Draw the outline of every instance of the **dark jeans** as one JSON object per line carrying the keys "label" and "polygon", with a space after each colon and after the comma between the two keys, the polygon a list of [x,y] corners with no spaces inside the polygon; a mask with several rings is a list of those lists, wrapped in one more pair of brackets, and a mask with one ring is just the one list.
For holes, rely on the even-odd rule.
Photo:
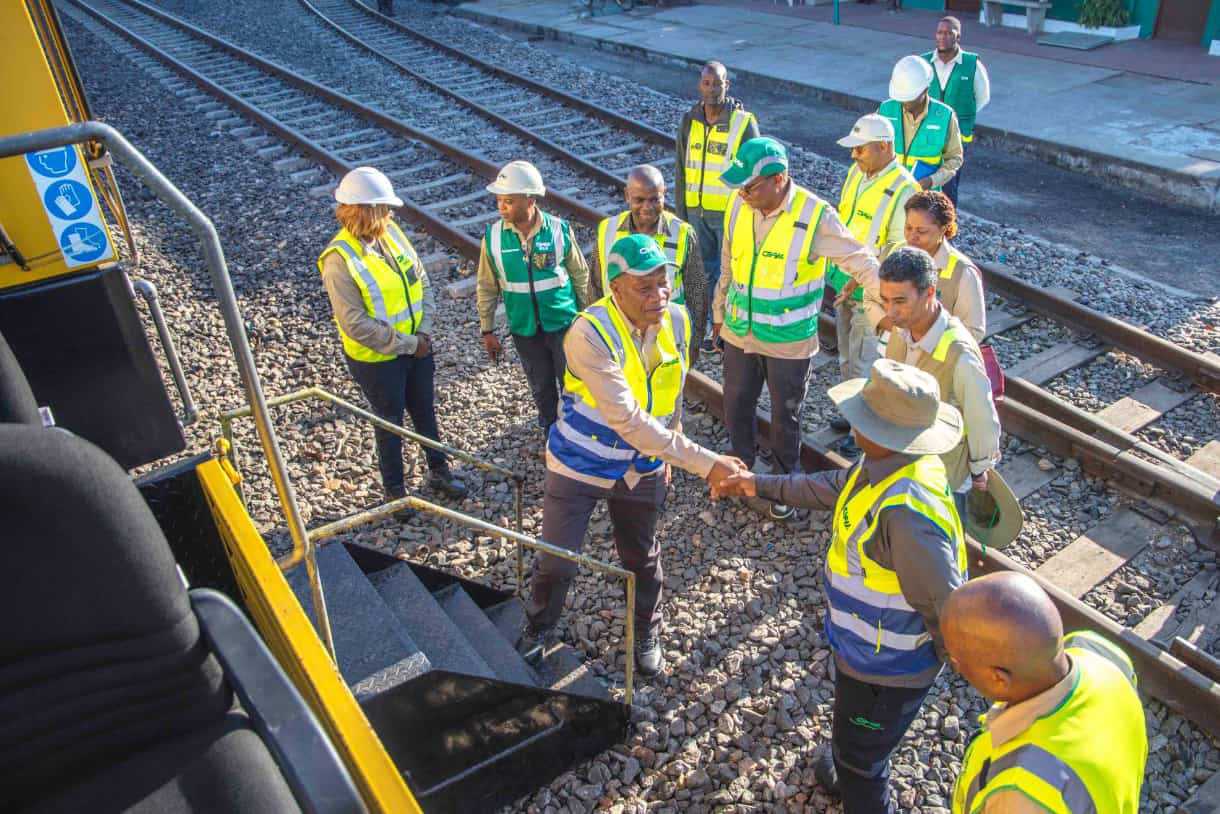
{"label": "dark jeans", "polygon": [[799,473],[800,419],[806,394],[811,363],[810,359],[781,359],[755,354],[748,354],[726,341],[723,360],[725,416],[733,454],[752,466],[755,458],[756,408],[763,384],[768,386],[772,406],[770,444],[779,473]]}
{"label": "dark jeans", "polygon": [[559,395],[566,366],[563,345],[566,329],[554,332],[540,331],[529,337],[512,334],[512,339],[520,357],[538,414],[538,425],[545,430],[557,420]]}
{"label": "dark jeans", "polygon": [[864,683],[836,670],[832,731],[832,751],[845,814],[893,814],[897,811],[889,790],[890,756],[919,712],[930,686],[919,688],[887,687]]}
{"label": "dark jeans", "polygon": [[[711,309],[720,275],[721,254],[724,226],[724,212],[706,212],[696,209],[688,212],[689,222],[694,230],[703,261],[707,282],[707,310],[706,319],[711,322]],[[702,341],[703,337],[694,337],[696,343]]]}
{"label": "dark jeans", "polygon": [[[608,489],[585,483],[548,471],[545,479],[542,541],[575,552],[581,551],[592,511],[601,499],[607,501],[616,546],[622,566],[636,575],[635,628],[640,634],[660,624],[663,576],[659,542],[655,538],[656,524],[665,503],[668,490],[661,473],[643,478],[630,490],[621,479]],[[526,613],[535,628],[544,629],[554,626],[561,616],[567,592],[578,568],[572,561],[541,554],[534,561]]]}
{"label": "dark jeans", "polygon": [[960,180],[964,166],[963,164],[953,176],[950,181],[943,185],[942,191],[953,203],[956,210],[958,203],[958,192]]}
{"label": "dark jeans", "polygon": [[[384,362],[362,362],[345,356],[348,368],[370,404],[371,411],[388,422],[401,425],[404,411],[409,413],[415,432],[432,439],[439,440],[434,397],[435,358],[430,354],[422,358],[403,356]],[[400,492],[404,487],[404,470],[401,436],[375,428],[378,463],[384,489],[387,493]],[[429,467],[433,471],[443,470],[447,464],[444,453],[428,448],[425,452]]]}

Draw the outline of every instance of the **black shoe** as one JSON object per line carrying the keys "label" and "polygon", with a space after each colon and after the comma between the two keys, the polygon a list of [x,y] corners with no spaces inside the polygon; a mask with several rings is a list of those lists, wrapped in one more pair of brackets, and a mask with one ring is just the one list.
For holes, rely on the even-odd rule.
{"label": "black shoe", "polygon": [[845,433],[850,431],[851,427],[850,423],[845,418],[837,417],[832,419],[829,423],[830,428],[836,432]]}
{"label": "black shoe", "polygon": [[704,338],[700,344],[700,349],[701,353],[709,354],[713,353],[717,350],[713,338],[709,335]]}
{"label": "black shoe", "polygon": [[768,513],[771,518],[780,521],[786,521],[792,517],[795,512],[794,508],[785,504],[775,503],[771,503]]}
{"label": "black shoe", "polygon": [[826,745],[814,762],[814,777],[823,790],[832,795],[838,796],[840,792],[836,768],[834,764],[832,749],[829,745]]}
{"label": "black shoe", "polygon": [[845,457],[850,459],[854,459],[860,456],[862,452],[852,436],[848,436],[838,447],[838,451]]}
{"label": "black shoe", "polygon": [[635,646],[635,658],[636,668],[643,677],[653,677],[662,672],[665,666],[665,661],[662,648],[659,629],[637,635],[637,640]]}
{"label": "black shoe", "polygon": [[428,480],[428,485],[430,489],[453,499],[463,499],[468,493],[468,488],[463,481],[454,476],[447,467],[440,469],[432,470]]}
{"label": "black shoe", "polygon": [[538,666],[545,656],[547,649],[557,641],[554,627],[541,629],[535,627],[527,621],[523,626],[516,645],[516,649],[526,663],[532,666]]}
{"label": "black shoe", "polygon": [[[392,516],[395,521],[401,522],[405,522],[414,515],[414,510],[409,507],[404,507],[395,511]],[[396,489],[385,489],[385,503],[406,497],[405,488],[400,487]]]}

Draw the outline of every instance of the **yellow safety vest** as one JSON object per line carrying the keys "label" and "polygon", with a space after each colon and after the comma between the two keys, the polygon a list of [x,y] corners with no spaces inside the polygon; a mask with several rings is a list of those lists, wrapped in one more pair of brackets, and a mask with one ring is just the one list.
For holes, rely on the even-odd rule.
{"label": "yellow safety vest", "polygon": [[968,564],[964,535],[941,459],[927,454],[902,467],[877,484],[868,484],[852,495],[864,458],[852,468],[834,509],[832,541],[827,555],[825,583],[830,611],[826,622],[829,641],[837,657],[862,674],[897,676],[917,675],[938,666],[940,662],[922,616],[905,601],[897,574],[868,557],[864,547],[876,531],[883,511],[894,507],[911,510],[930,521],[943,532],[955,552],[955,565],[964,581]]}
{"label": "yellow safety vest", "polygon": [[[684,307],[671,303],[662,319],[656,342],[660,360],[652,370],[648,370],[632,338],[630,325],[609,295],[587,307],[577,318],[589,320],[615,357],[640,408],[668,428],[672,423],[689,366],[690,320]],[[621,479],[632,465],[642,474],[654,472],[663,464],[659,458],[642,455],[612,429],[599,410],[597,403],[584,383],[569,369],[565,370],[559,418],[552,427],[548,440],[549,452],[571,470],[590,476],[611,480]]]}
{"label": "yellow safety vest", "polygon": [[818,225],[827,203],[794,182],[794,193],[789,207],[779,215],[761,246],[755,246],[753,210],[735,191],[725,218],[725,240],[729,241],[731,264],[724,327],[739,337],[751,332],[762,342],[783,343],[806,340],[815,334],[823,290],[822,264],[808,259]]}
{"label": "yellow safety vest", "polygon": [[[344,258],[349,273],[359,289],[368,315],[404,334],[413,335],[424,316],[423,295],[423,278],[418,274],[421,267],[418,255],[402,230],[391,219],[381,240],[382,247],[388,251],[394,262],[394,268],[375,252],[365,252],[364,245],[345,228],[339,231],[318,258],[317,264],[320,272],[325,258],[333,250]],[[383,354],[361,345],[345,333],[336,318],[336,322],[346,355],[358,361],[377,362],[393,360],[396,356]]]}
{"label": "yellow safety vest", "polygon": [[[670,301],[684,305],[683,274],[690,234],[693,228],[670,212],[662,212],[657,224],[658,232],[653,236],[666,257],[676,267]],[[617,215],[604,219],[598,225],[598,252],[602,291],[605,295],[610,293],[607,266],[607,260],[616,241],[630,234],[630,210]],[[612,232],[610,228],[612,220],[616,226]]]}
{"label": "yellow safety vest", "polygon": [[1143,710],[1136,689],[1136,677],[1129,658],[1113,644],[1090,632],[1082,631],[1066,635],[1063,647],[1077,669],[1076,682],[1065,699],[1051,712],[1035,721],[1026,731],[995,749],[985,715],[980,717],[983,727],[968,748],[953,796],[953,814],[973,814],[982,810],[989,796],[1002,791],[1018,791],[1052,814],[1137,814],[1148,747]]}
{"label": "yellow safety vest", "polygon": [[[888,229],[902,192],[908,188],[918,192],[918,184],[910,173],[901,163],[895,162],[893,167],[861,192],[865,176],[855,163],[851,165],[843,185],[838,207],[840,218],[855,238],[878,254],[881,248],[894,240],[903,240],[903,235],[890,236]],[[822,258],[821,262],[826,263],[828,283],[839,292],[851,278],[836,265]],[[856,287],[851,298],[857,301],[863,301],[863,288]]]}
{"label": "yellow safety vest", "polygon": [[728,167],[744,139],[748,126],[755,118],[753,114],[740,109],[732,109],[728,124],[717,124],[710,127],[692,116],[687,142],[687,153],[685,157],[685,203],[688,208],[700,208],[706,211],[724,211],[727,207],[732,190],[721,180],[720,175]]}

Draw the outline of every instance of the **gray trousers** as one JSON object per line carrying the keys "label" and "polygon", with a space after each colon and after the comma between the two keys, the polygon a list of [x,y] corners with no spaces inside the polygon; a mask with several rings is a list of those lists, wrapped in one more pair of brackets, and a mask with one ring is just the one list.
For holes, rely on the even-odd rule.
{"label": "gray trousers", "polygon": [[836,317],[836,332],[840,369],[842,380],[857,378],[867,378],[872,365],[882,354],[882,346],[874,328],[870,324],[863,306],[853,301],[838,306]]}
{"label": "gray trousers", "polygon": [[[622,566],[636,575],[635,628],[641,634],[663,622],[661,609],[663,576],[659,542],[655,538],[656,524],[665,503],[668,489],[661,474],[642,478],[631,490],[621,478],[612,488],[603,488],[572,479],[548,470],[544,488],[542,541],[575,552],[581,552],[593,510],[600,500],[606,500],[613,530],[613,537]],[[567,592],[579,567],[572,561],[548,555],[535,557],[526,606],[527,615],[534,629],[549,629],[557,623],[562,613]]]}
{"label": "gray trousers", "polygon": [[745,352],[726,341],[723,360],[725,416],[733,454],[752,466],[755,460],[756,408],[764,382],[768,388],[772,406],[770,444],[778,473],[799,473],[800,421],[807,390],[812,359],[781,359]]}
{"label": "gray trousers", "polygon": [[[688,210],[688,221],[694,230],[702,258],[707,280],[707,321],[711,324],[711,309],[721,271],[721,250],[724,237],[724,212],[706,211],[699,209]],[[697,337],[694,341],[701,341],[703,337]]]}

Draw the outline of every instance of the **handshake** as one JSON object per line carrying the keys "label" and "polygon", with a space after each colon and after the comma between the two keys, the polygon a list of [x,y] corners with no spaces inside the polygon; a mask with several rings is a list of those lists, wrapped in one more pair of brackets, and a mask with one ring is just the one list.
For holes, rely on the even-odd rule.
{"label": "handshake", "polygon": [[752,497],[757,495],[755,476],[741,459],[732,456],[722,455],[717,458],[706,479],[711,489],[712,499],[743,496]]}

